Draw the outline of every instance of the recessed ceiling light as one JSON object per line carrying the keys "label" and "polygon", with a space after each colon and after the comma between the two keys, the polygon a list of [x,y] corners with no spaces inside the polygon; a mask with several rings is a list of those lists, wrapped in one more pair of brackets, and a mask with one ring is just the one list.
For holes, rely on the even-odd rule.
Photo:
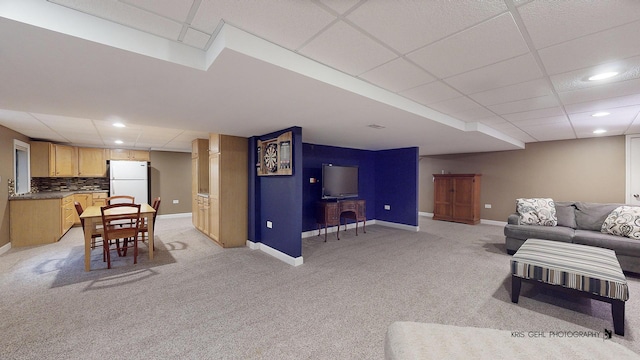
{"label": "recessed ceiling light", "polygon": [[601,117],[606,116],[611,114],[608,112],[597,112],[595,113],[590,116],[595,117]]}
{"label": "recessed ceiling light", "polygon": [[588,80],[593,81],[601,80],[610,78],[615,76],[618,75],[618,72],[604,72],[606,73],[602,73],[595,75],[594,75],[588,78]]}
{"label": "recessed ceiling light", "polygon": [[117,144],[123,144],[123,141],[121,140],[115,140],[114,142]]}
{"label": "recessed ceiling light", "polygon": [[604,129],[597,129],[592,132],[595,134],[602,134],[608,132]]}
{"label": "recessed ceiling light", "polygon": [[126,127],[126,125],[122,123],[118,122],[117,123],[113,123],[114,128],[115,127],[119,127],[122,128]]}

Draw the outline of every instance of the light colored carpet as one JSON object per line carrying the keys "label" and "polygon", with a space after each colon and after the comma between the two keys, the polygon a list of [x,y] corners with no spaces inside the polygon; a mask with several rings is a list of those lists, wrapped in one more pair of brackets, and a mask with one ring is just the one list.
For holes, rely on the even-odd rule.
{"label": "light colored carpet", "polygon": [[[143,244],[138,265],[133,266],[131,256],[117,260],[110,271],[102,261],[100,249],[92,253],[92,272],[83,272],[83,246],[81,229],[73,228],[59,243],[37,247],[13,249],[0,256],[0,347],[3,359],[95,359],[112,358],[147,359],[384,359],[384,339],[388,326],[395,321],[409,321],[516,331],[601,331],[612,328],[610,305],[584,298],[576,298],[523,284],[518,305],[510,302],[509,255],[505,254],[502,227],[487,225],[472,226],[420,218],[420,233],[368,225],[366,234],[341,233],[341,240],[314,237],[303,240],[304,265],[292,267],[261,252],[243,248],[222,250],[192,227],[190,218],[158,218],[156,233],[156,258],[150,262]],[[614,335],[612,340],[640,354],[640,279],[628,277],[631,299],[627,302],[625,338]]]}

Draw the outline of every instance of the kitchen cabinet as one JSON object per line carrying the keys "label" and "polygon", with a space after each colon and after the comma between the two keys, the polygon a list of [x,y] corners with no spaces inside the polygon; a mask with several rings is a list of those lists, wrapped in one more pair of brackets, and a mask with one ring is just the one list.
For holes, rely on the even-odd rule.
{"label": "kitchen cabinet", "polygon": [[18,247],[53,243],[57,242],[73,225],[75,209],[73,203],[73,194],[62,198],[10,200],[10,235],[12,247]]}
{"label": "kitchen cabinet", "polygon": [[76,148],[72,146],[58,144],[54,144],[49,142],[30,142],[31,166],[31,177],[72,177],[77,176],[77,155]]}
{"label": "kitchen cabinet", "polygon": [[224,247],[240,247],[246,245],[248,220],[248,139],[240,137],[218,134],[210,134],[209,173],[209,207],[208,211],[209,221],[209,237]]}
{"label": "kitchen cabinet", "polygon": [[[73,195],[73,199],[74,203],[77,202],[81,205],[83,209],[86,209],[93,204],[92,194],[90,193],[83,193],[79,194],[75,194]],[[81,223],[79,216],[75,210],[74,211],[74,221],[73,225],[80,225]],[[75,204],[73,204],[74,210],[75,208]]]}
{"label": "kitchen cabinet", "polygon": [[434,212],[433,219],[457,222],[469,224],[476,224],[480,222],[480,184],[481,174],[434,174]]}
{"label": "kitchen cabinet", "polygon": [[110,155],[109,153],[110,160],[125,160],[146,161],[150,161],[150,156],[149,151],[140,150],[118,149],[110,149]]}
{"label": "kitchen cabinet", "polygon": [[195,139],[192,143],[192,169],[195,179],[196,193],[207,194],[209,191],[209,139]]}
{"label": "kitchen cabinet", "polygon": [[106,170],[107,150],[99,148],[90,148],[78,147],[78,177],[106,177]]}
{"label": "kitchen cabinet", "polygon": [[197,221],[196,228],[202,232],[208,235],[209,233],[209,200],[208,196],[204,195],[197,195],[197,213],[198,213],[196,221]]}
{"label": "kitchen cabinet", "polygon": [[108,197],[108,193],[106,192],[96,192],[92,193],[92,205],[95,206],[105,206],[106,204],[106,198]]}

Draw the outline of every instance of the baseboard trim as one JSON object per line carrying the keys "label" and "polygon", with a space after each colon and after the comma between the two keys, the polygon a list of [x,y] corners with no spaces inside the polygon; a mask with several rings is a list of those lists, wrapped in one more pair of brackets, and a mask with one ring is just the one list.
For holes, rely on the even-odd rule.
{"label": "baseboard trim", "polygon": [[376,220],[376,224],[387,227],[417,232],[420,230],[419,226],[415,226],[404,224],[389,222],[380,220]]}
{"label": "baseboard trim", "polygon": [[491,225],[502,226],[506,226],[507,222],[500,221],[490,220],[481,219],[481,224]]}
{"label": "baseboard trim", "polygon": [[257,243],[247,240],[247,246],[252,250],[259,250],[264,252],[290,265],[295,267],[303,264],[303,258],[302,256],[295,258],[280,251],[272,248],[262,243]]}
{"label": "baseboard trim", "polygon": [[157,218],[161,218],[165,219],[172,218],[179,218],[192,217],[192,213],[177,213],[173,214],[167,214],[157,215]]}
{"label": "baseboard trim", "polygon": [[1,255],[7,252],[11,249],[11,244],[10,242],[4,245],[5,246],[0,247],[0,255]]}
{"label": "baseboard trim", "polygon": [[[306,231],[301,234],[302,238],[314,237],[318,235],[318,230],[312,230]],[[337,232],[339,226],[331,226],[327,228],[327,234]],[[347,224],[347,229],[355,229],[356,222]],[[375,225],[377,220],[367,220],[366,223],[368,225]],[[358,222],[358,228],[362,229],[364,225],[364,222]],[[320,235],[323,236],[324,234],[324,228],[321,228]],[[344,229],[344,225],[341,225],[342,229]]]}
{"label": "baseboard trim", "polygon": [[433,217],[433,213],[423,212],[419,212],[419,214],[418,212],[419,216],[428,217]]}

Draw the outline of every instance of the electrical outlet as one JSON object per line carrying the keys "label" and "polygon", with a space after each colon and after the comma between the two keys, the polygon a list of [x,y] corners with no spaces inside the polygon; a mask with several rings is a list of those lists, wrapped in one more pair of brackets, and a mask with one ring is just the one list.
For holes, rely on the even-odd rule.
{"label": "electrical outlet", "polygon": [[384,209],[386,210],[390,210],[390,205],[384,205]]}
{"label": "electrical outlet", "polygon": [[178,204],[179,202],[179,200],[173,200],[173,204]]}
{"label": "electrical outlet", "polygon": [[486,204],[483,206],[487,209],[491,209],[492,207],[492,205],[490,204]]}
{"label": "electrical outlet", "polygon": [[270,229],[274,226],[273,225],[271,221],[266,221],[266,227]]}

